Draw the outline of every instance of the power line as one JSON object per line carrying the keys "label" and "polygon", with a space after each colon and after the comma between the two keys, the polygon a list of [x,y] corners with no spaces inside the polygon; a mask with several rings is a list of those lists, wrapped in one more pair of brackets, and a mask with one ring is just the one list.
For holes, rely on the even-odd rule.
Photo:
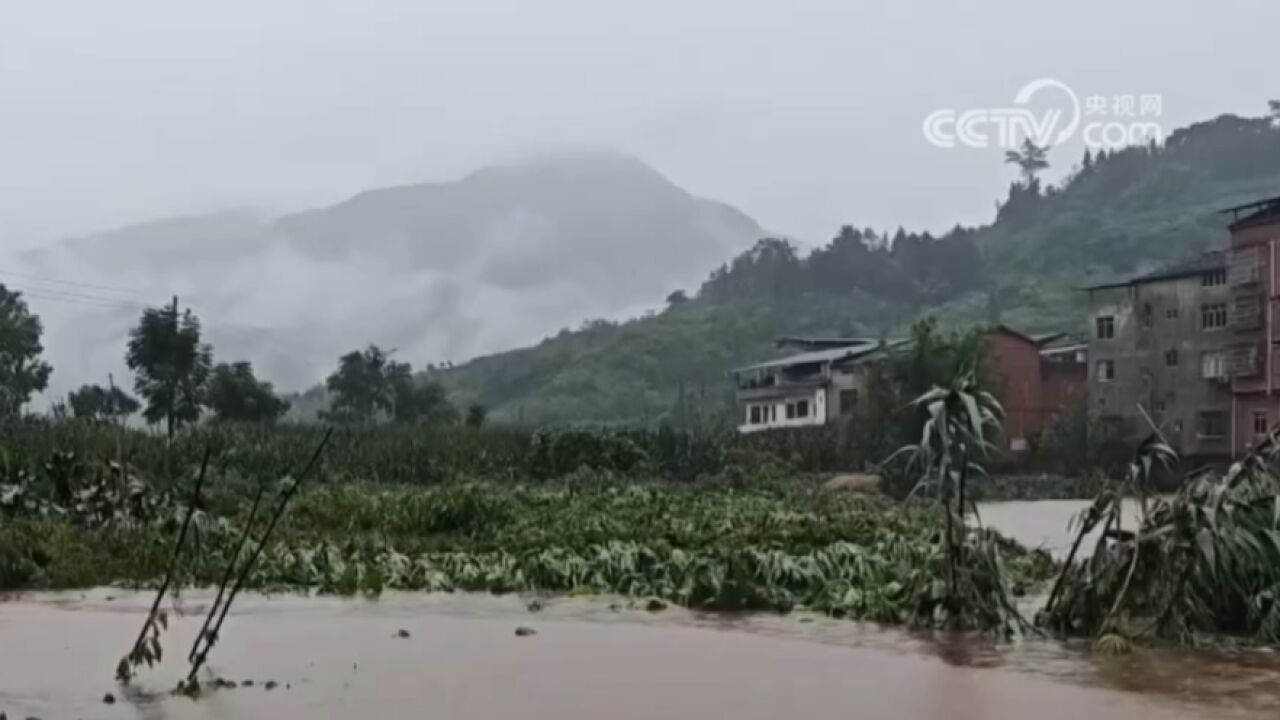
{"label": "power line", "polygon": [[21,293],[39,297],[60,298],[97,302],[122,306],[139,308],[143,307],[140,303],[104,296],[80,293],[44,288],[15,288]]}
{"label": "power line", "polygon": [[38,289],[28,290],[19,290],[24,297],[41,300],[50,300],[93,307],[137,310],[143,306],[136,304],[82,296],[44,291]]}
{"label": "power line", "polygon": [[134,295],[143,295],[142,291],[136,289],[104,285],[52,278],[5,270],[0,270],[0,276],[9,276],[33,281],[112,292]]}

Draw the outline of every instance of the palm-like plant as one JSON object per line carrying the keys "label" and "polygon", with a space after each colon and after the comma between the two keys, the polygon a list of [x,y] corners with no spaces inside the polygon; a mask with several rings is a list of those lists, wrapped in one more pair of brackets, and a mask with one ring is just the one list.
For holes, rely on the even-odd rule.
{"label": "palm-like plant", "polygon": [[970,504],[966,492],[969,477],[986,474],[982,462],[993,448],[990,438],[999,428],[1003,410],[994,396],[980,388],[974,370],[963,371],[948,387],[936,387],[914,400],[912,405],[925,411],[927,417],[918,444],[904,447],[898,452],[910,455],[912,467],[921,469],[922,478],[913,494],[929,485],[933,485],[943,510],[946,524],[944,538],[948,583],[948,609],[957,618],[963,611],[965,593],[960,580],[966,564],[964,553],[967,532],[966,519]]}
{"label": "palm-like plant", "polygon": [[1032,186],[1036,178],[1037,173],[1049,167],[1047,157],[1048,147],[1035,144],[1031,139],[1027,137],[1024,141],[1019,150],[1012,150],[1006,151],[1005,162],[1017,165],[1020,169],[1024,184],[1028,187]]}

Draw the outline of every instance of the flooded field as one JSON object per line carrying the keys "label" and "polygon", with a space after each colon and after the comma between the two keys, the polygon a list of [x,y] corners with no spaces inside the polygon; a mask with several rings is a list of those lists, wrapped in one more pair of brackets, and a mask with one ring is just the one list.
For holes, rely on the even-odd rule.
{"label": "flooded field", "polygon": [[[274,718],[555,718],[717,718],[1004,719],[1273,718],[1280,714],[1280,658],[1257,652],[1142,651],[1122,658],[1100,658],[1060,643],[1035,639],[1006,644],[969,636],[923,635],[807,615],[707,615],[675,609],[652,613],[607,599],[553,599],[539,612],[530,612],[520,598],[479,595],[386,594],[380,600],[249,596],[240,600],[209,663],[212,672],[241,686],[214,691],[198,702],[168,693],[186,670],[184,660],[209,595],[189,592],[163,640],[166,657],[163,665],[144,674],[134,691],[122,692],[112,680],[115,663],[133,641],[150,596],[100,589],[88,593],[31,594],[0,603],[0,709],[11,718]],[[1024,519],[1035,510],[1003,508],[983,514],[989,525],[1005,512]],[[1045,523],[1065,509],[1045,507]],[[115,704],[103,704],[107,692],[116,694]],[[537,633],[518,638],[521,625]]]}
{"label": "flooded field", "polygon": [[[1030,548],[1043,548],[1059,560],[1065,559],[1075,535],[1068,530],[1069,524],[1079,513],[1089,507],[1091,501],[1081,500],[1033,500],[978,503],[978,510],[982,523]],[[1127,522],[1137,523],[1141,509],[1135,501],[1126,500],[1124,508]],[[1099,530],[1083,542],[1077,556],[1086,558],[1091,552]]]}

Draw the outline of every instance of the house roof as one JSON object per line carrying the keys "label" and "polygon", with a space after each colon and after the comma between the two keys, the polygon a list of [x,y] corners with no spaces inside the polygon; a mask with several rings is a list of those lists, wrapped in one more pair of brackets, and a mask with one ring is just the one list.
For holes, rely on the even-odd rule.
{"label": "house roof", "polygon": [[1043,348],[1039,351],[1041,355],[1050,355],[1071,354],[1081,350],[1088,350],[1088,343],[1075,342],[1071,344],[1059,345]]}
{"label": "house roof", "polygon": [[1084,288],[1086,290],[1097,290],[1124,287],[1199,275],[1209,271],[1226,269],[1225,251],[1220,250],[1205,252],[1176,261],[1156,270],[1135,276],[1125,281],[1095,285]]}
{"label": "house roof", "polygon": [[1260,209],[1273,205],[1280,204],[1280,196],[1275,196],[1219,210],[1219,214],[1237,214],[1242,211]]}
{"label": "house roof", "polygon": [[791,355],[780,358],[735,369],[733,372],[738,373],[798,365],[817,363],[826,363],[863,356],[880,348],[881,344],[877,341],[865,341],[858,344],[841,347],[810,351]]}
{"label": "house roof", "polygon": [[1007,325],[1002,324],[998,324],[991,330],[995,332],[1002,332],[1008,334],[1025,341],[1040,348],[1060,340],[1069,334],[1063,331],[1035,333],[1026,333],[1015,329]]}
{"label": "house roof", "polygon": [[[1233,213],[1233,221],[1228,225],[1228,229],[1233,232],[1244,228],[1275,224],[1280,218],[1280,197],[1274,197],[1223,211]],[[1241,217],[1241,212],[1247,213]]]}
{"label": "house roof", "polygon": [[856,337],[843,338],[835,337],[809,337],[788,336],[778,338],[775,343],[778,348],[792,345],[807,347],[814,350],[827,349],[855,346],[878,342],[876,338]]}

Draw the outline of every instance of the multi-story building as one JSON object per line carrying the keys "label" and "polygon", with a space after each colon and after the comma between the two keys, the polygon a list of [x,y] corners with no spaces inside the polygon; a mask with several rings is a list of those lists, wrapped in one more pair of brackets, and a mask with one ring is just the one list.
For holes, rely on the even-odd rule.
{"label": "multi-story building", "polygon": [[[782,338],[777,346],[801,352],[735,370],[742,433],[780,428],[845,424],[870,410],[866,401],[869,384],[876,381],[875,368],[884,355],[906,346],[904,340],[883,342],[860,338],[838,339]],[[1070,400],[1082,395],[1086,377],[1085,346],[1059,333],[1029,335],[998,325],[987,334],[987,362],[997,384],[996,393],[1004,409],[1003,447],[1007,455],[1015,457],[1029,450],[1054,415]]]}
{"label": "multi-story building", "polygon": [[1106,423],[1129,423],[1142,431],[1150,419],[1183,454],[1204,459],[1235,457],[1277,420],[1280,403],[1280,364],[1276,355],[1279,320],[1275,308],[1280,280],[1275,247],[1280,240],[1280,201],[1279,197],[1228,209],[1230,239],[1225,249],[1195,256],[1164,269],[1120,283],[1090,287],[1089,392],[1094,412]]}
{"label": "multi-story building", "polygon": [[781,338],[777,344],[780,349],[800,350],[800,352],[733,371],[737,386],[737,398],[742,420],[739,430],[744,433],[770,429],[815,426],[846,422],[853,417],[866,393],[870,367],[868,362],[891,344],[865,338]]}

